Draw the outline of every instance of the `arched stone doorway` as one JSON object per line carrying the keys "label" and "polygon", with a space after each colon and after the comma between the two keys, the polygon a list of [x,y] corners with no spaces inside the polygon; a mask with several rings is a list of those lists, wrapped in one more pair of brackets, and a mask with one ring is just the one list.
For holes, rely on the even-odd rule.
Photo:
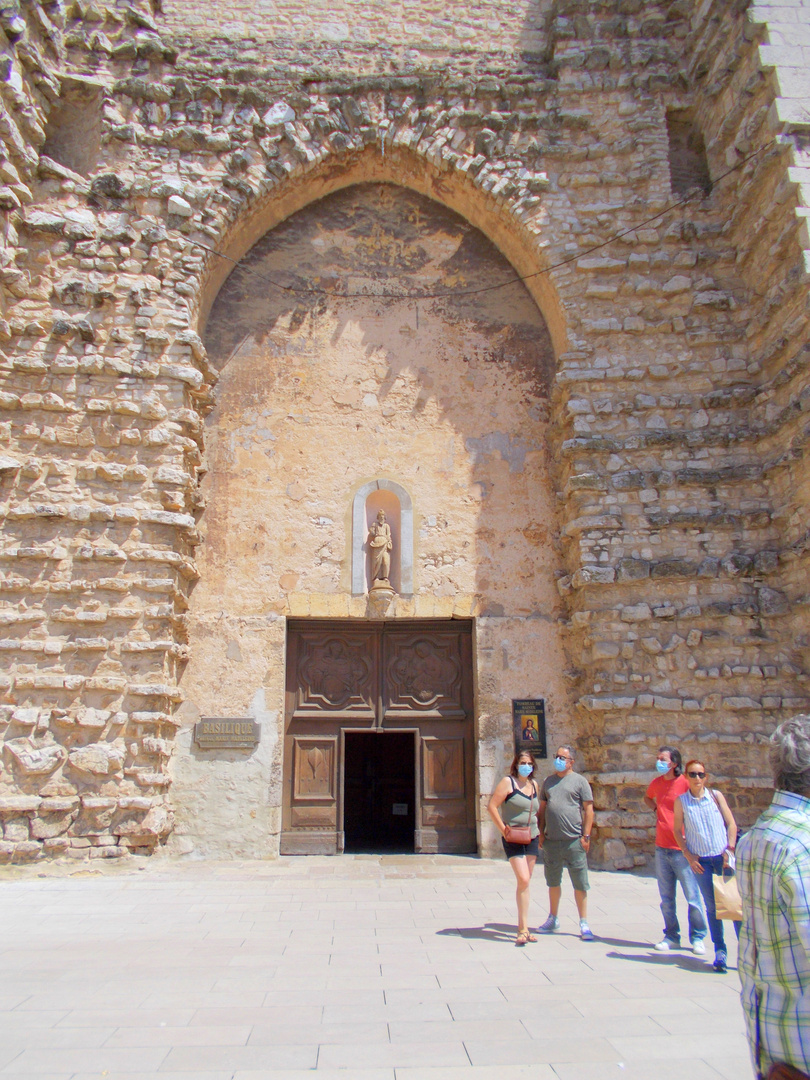
{"label": "arched stone doorway", "polygon": [[[448,715],[397,717],[398,730],[416,738],[415,799],[424,811],[432,797],[426,785],[427,739],[459,740],[464,786],[454,811],[451,849],[491,849],[482,807],[513,751],[511,700],[545,697],[551,738],[573,735],[564,678],[553,487],[546,438],[554,353],[545,320],[506,258],[476,229],[452,211],[406,188],[370,183],[342,189],[300,210],[259,240],[230,275],[213,304],[205,333],[209,359],[220,371],[216,404],[206,423],[207,468],[199,582],[191,597],[192,659],[183,678],[185,729],[174,765],[178,831],[207,853],[277,852],[280,835],[310,838],[299,850],[340,850],[347,736],[386,729],[386,702],[360,701],[355,709],[330,700],[308,728],[297,727],[295,680],[287,653],[289,619],[298,634],[306,625],[356,637],[365,620],[434,632],[462,618],[469,642],[459,646],[470,689],[452,732],[428,726]],[[394,477],[413,500],[412,594],[395,596],[384,611],[352,588],[352,511],[354,494],[375,477]],[[189,725],[200,716],[251,716],[262,723],[262,738],[254,752],[231,750],[212,755],[193,746]],[[427,847],[443,848],[441,791],[423,819]],[[319,756],[308,788],[295,767],[316,749]]]}

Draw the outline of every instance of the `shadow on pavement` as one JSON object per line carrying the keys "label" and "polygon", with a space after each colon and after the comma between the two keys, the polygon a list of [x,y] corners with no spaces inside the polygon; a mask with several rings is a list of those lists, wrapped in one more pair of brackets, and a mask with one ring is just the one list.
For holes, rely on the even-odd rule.
{"label": "shadow on pavement", "polygon": [[517,932],[517,927],[513,924],[488,923],[483,926],[473,927],[462,927],[448,928],[437,931],[437,936],[456,936],[466,939],[474,939],[494,941],[506,941],[513,942]]}
{"label": "shadow on pavement", "polygon": [[[488,923],[482,926],[474,927],[460,927],[446,928],[436,932],[437,936],[455,936],[467,939],[471,939],[512,942],[518,930],[514,924]],[[652,950],[652,945],[648,942],[641,942],[624,939],[605,937],[596,933],[596,941],[603,944],[619,947]],[[545,934],[532,927],[532,931],[537,935],[539,940],[546,938],[572,938],[579,939],[579,932],[560,930],[550,934]],[[659,954],[654,954],[655,959],[659,958]],[[608,953],[607,955],[621,955]],[[628,955],[628,959],[635,958]]]}
{"label": "shadow on pavement", "polygon": [[[647,941],[642,942],[625,939],[614,938],[603,935],[594,930],[596,940],[602,944],[626,948],[636,948],[648,950],[652,950],[652,945]],[[578,933],[571,936],[579,937]]]}
{"label": "shadow on pavement", "polygon": [[[656,953],[651,943],[602,936],[597,934],[596,941],[615,948],[605,953],[605,957],[639,963],[678,967],[683,970],[715,974],[710,962],[704,958],[685,952]],[[517,932],[515,924],[487,923],[482,926],[445,928],[436,932],[436,936],[455,937],[472,940],[513,943]],[[538,940],[548,937],[580,937],[577,933],[558,932],[551,935],[538,934]],[[638,953],[624,953],[615,950],[631,948],[643,950],[643,955]],[[728,971],[736,970],[733,966],[729,966]]]}
{"label": "shadow on pavement", "polygon": [[653,964],[659,966],[673,966],[690,971],[716,974],[710,962],[707,962],[706,958],[690,954],[664,953],[655,953],[651,946],[647,945],[648,952],[643,956],[635,954],[625,954],[614,951],[606,953],[606,957],[640,963]]}

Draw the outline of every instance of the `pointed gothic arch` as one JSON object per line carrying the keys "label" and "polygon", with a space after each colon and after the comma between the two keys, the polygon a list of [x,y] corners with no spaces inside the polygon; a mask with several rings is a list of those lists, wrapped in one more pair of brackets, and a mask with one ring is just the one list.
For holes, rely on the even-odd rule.
{"label": "pointed gothic arch", "polygon": [[234,266],[264,235],[301,209],[341,189],[368,182],[395,184],[422,194],[460,215],[492,242],[520,276],[546,322],[557,357],[569,347],[566,312],[552,274],[545,272],[548,261],[540,242],[547,242],[535,223],[527,224],[516,204],[483,190],[468,173],[448,167],[438,168],[427,156],[401,147],[383,151],[379,144],[358,151],[336,154],[326,148],[320,156],[288,174],[285,180],[267,187],[223,231],[214,252],[208,256],[196,301],[196,320],[202,334],[215,298]]}
{"label": "pointed gothic arch", "polygon": [[[301,830],[339,835],[334,783],[303,806],[283,802],[295,781],[289,772],[315,745],[336,778],[346,774],[338,734],[316,743],[309,732],[290,745],[284,703],[293,666],[285,658],[285,629],[295,620],[337,619],[349,634],[370,634],[375,619],[453,633],[456,621],[475,619],[473,683],[483,688],[479,706],[473,705],[456,772],[464,771],[464,800],[456,799],[459,821],[446,821],[445,794],[431,788],[432,734],[421,750],[429,828],[461,829],[468,851],[476,820],[482,849],[490,850],[475,800],[491,789],[491,771],[509,751],[512,735],[508,700],[518,694],[548,699],[550,716],[570,716],[560,595],[557,588],[556,507],[546,439],[560,338],[551,335],[549,319],[563,332],[562,309],[552,290],[552,308],[537,304],[538,276],[506,301],[491,292],[459,298],[455,322],[444,299],[423,306],[415,327],[385,314],[378,325],[374,296],[361,291],[362,304],[335,291],[333,304],[267,290],[277,268],[290,281],[327,280],[326,271],[418,279],[455,258],[450,293],[536,271],[542,261],[531,233],[505,205],[461,177],[440,172],[412,153],[380,161],[369,150],[305,170],[255,200],[223,234],[219,247],[242,265],[226,283],[232,264],[210,261],[198,313],[212,368],[221,370],[216,399],[205,421],[206,469],[197,583],[188,614],[192,659],[182,678],[189,706],[209,714],[228,692],[230,712],[266,716],[266,761],[256,765],[271,790],[268,822],[255,827],[276,838]],[[369,602],[364,576],[369,496],[384,493],[397,499],[400,576],[385,610]],[[389,236],[421,254],[414,262],[393,243],[392,257],[330,242],[309,258],[310,236],[376,236],[346,209],[362,203],[371,217],[395,204]],[[176,762],[175,784],[185,800],[198,770],[192,754]],[[466,239],[450,250],[433,237]],[[387,421],[398,430],[388,441],[381,426]],[[364,385],[376,361],[375,388]],[[422,203],[424,217],[408,216]],[[413,559],[403,548],[412,537]]]}

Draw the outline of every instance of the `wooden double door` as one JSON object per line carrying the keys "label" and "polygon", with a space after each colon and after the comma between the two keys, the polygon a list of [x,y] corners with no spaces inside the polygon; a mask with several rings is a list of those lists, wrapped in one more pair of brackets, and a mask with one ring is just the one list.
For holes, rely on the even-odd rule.
{"label": "wooden double door", "polygon": [[331,854],[345,851],[472,852],[476,851],[471,622],[458,620],[378,622],[291,620],[288,625],[283,808],[281,854]]}

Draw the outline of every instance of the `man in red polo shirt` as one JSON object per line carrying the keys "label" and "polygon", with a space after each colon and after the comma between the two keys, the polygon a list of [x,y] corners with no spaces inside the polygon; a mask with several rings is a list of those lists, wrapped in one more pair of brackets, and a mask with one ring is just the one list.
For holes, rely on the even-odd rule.
{"label": "man in red polo shirt", "polygon": [[702,907],[700,891],[691,867],[675,841],[673,825],[675,799],[690,788],[682,772],[682,759],[679,750],[665,745],[659,751],[656,763],[657,777],[650,783],[645,796],[645,804],[656,812],[656,837],[655,866],[664,923],[664,938],[654,946],[656,951],[664,952],[680,947],[680,930],[676,908],[676,882],[680,884],[687,901],[690,944],[694,954],[705,954],[704,939],[707,933],[707,925]]}

